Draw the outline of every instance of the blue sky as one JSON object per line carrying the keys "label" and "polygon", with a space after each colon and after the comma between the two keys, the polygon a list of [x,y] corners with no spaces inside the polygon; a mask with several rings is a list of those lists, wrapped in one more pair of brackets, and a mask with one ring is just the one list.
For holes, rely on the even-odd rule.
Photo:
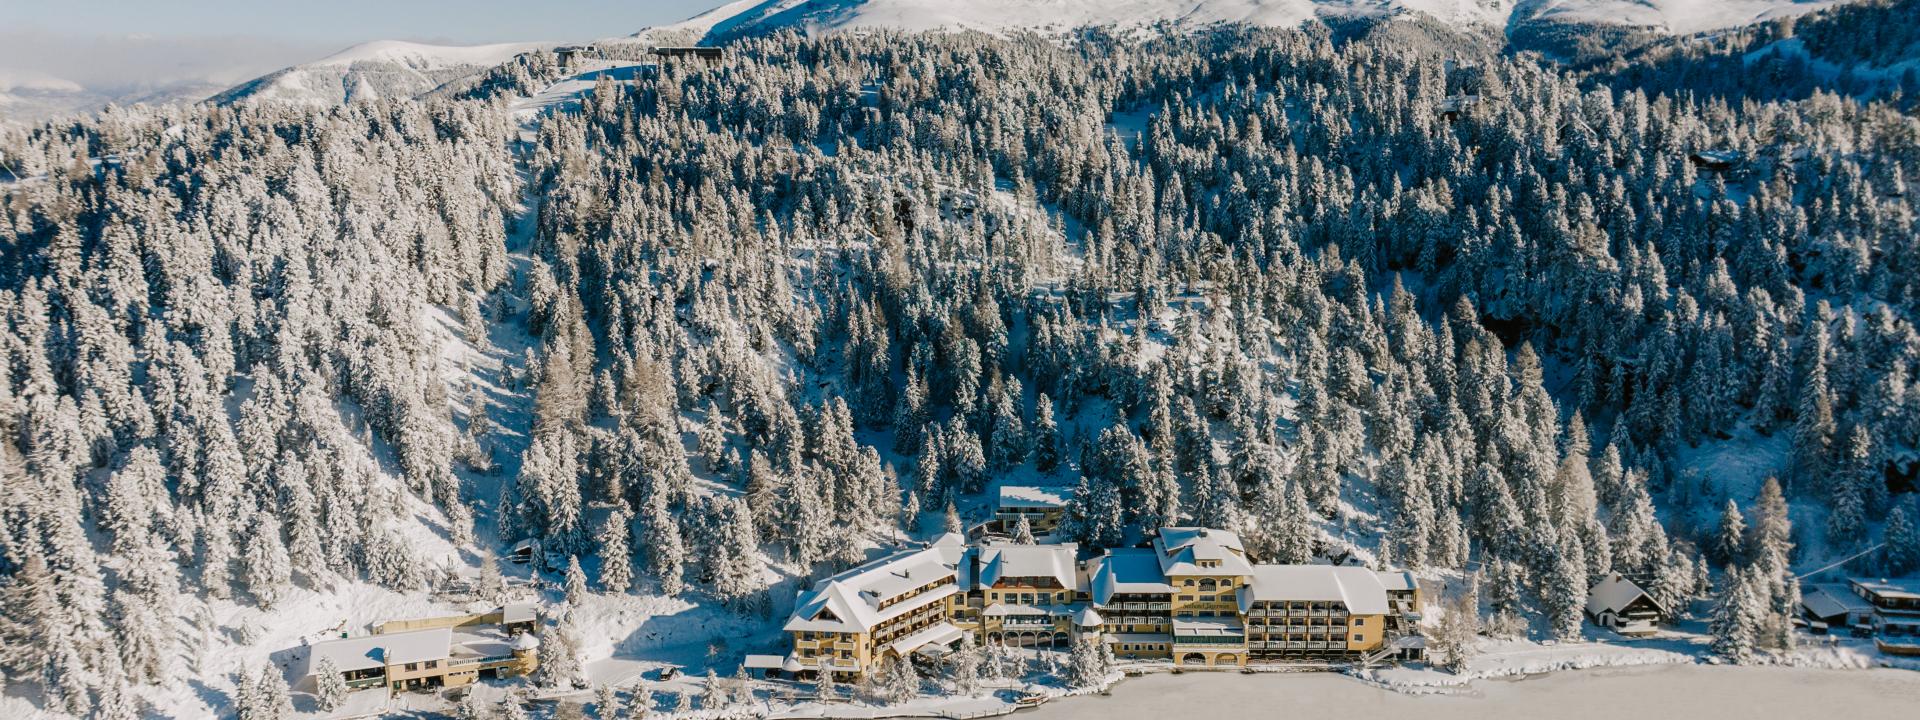
{"label": "blue sky", "polygon": [[90,88],[152,88],[187,82],[234,83],[370,40],[397,39],[443,44],[476,44],[513,41],[574,41],[626,35],[652,25],[676,22],[725,3],[721,0],[0,0],[0,91],[9,75],[47,75],[71,80]]}

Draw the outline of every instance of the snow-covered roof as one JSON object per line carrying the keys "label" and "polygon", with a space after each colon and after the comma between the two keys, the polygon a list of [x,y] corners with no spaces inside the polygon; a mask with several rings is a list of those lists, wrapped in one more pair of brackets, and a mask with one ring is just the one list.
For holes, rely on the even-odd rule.
{"label": "snow-covered roof", "polygon": [[998,507],[1005,509],[1061,509],[1067,506],[1071,489],[1063,487],[1021,486],[1000,486],[998,494]]}
{"label": "snow-covered roof", "polygon": [[1585,612],[1595,616],[1608,611],[1619,613],[1643,596],[1664,614],[1665,609],[1649,594],[1636,583],[1616,573],[1595,584],[1590,591]]}
{"label": "snow-covered roof", "polygon": [[1855,594],[1845,586],[1830,584],[1815,584],[1807,587],[1802,594],[1801,604],[1816,617],[1829,618],[1851,613],[1870,613],[1875,609],[1873,605]]}
{"label": "snow-covered roof", "polygon": [[978,548],[978,585],[990,586],[1005,578],[1052,578],[1062,589],[1080,590],[1075,559],[1078,545],[1070,543],[1055,545],[1028,545],[989,543]]}
{"label": "snow-covered roof", "polygon": [[1389,613],[1385,587],[1378,573],[1363,567],[1319,565],[1262,565],[1252,567],[1252,580],[1238,591],[1242,611],[1250,608],[1253,602],[1338,602],[1343,604],[1349,613],[1359,615],[1376,615]]}
{"label": "snow-covered roof", "polygon": [[1081,606],[1076,613],[1072,622],[1077,626],[1082,627],[1095,627],[1104,624],[1104,618],[1090,606]]}
{"label": "snow-covered roof", "polygon": [[1244,625],[1237,619],[1209,619],[1205,618],[1197,619],[1175,618],[1173,622],[1173,634],[1177,636],[1236,637],[1244,636]]}
{"label": "snow-covered roof", "polygon": [[1386,591],[1391,592],[1402,592],[1417,590],[1417,581],[1411,573],[1403,570],[1398,571],[1377,571],[1378,578]]}
{"label": "snow-covered roof", "polygon": [[1154,548],[1159,557],[1160,571],[1163,576],[1202,575],[1248,575],[1253,567],[1245,558],[1244,546],[1237,534],[1226,530],[1196,527],[1167,527],[1160,529],[1159,535],[1154,541]]}
{"label": "snow-covered roof", "polygon": [[522,603],[512,603],[505,605],[501,608],[503,623],[519,623],[534,622],[537,618],[539,603],[524,602]]}
{"label": "snow-covered roof", "polygon": [[307,667],[300,675],[309,676],[316,672],[323,658],[331,659],[336,668],[342,672],[371,669],[391,665],[447,659],[450,655],[452,635],[450,628],[436,628],[424,630],[332,640],[313,644],[307,654]]}
{"label": "snow-covered roof", "polygon": [[899,656],[904,656],[931,644],[944,645],[958,640],[965,634],[962,630],[949,623],[942,622],[923,629],[891,643],[887,647]]}
{"label": "snow-covered roof", "polygon": [[[945,563],[942,549],[930,547],[889,556],[822,580],[800,597],[792,616],[783,628],[789,631],[864,632],[886,620],[941,600],[957,591],[955,568]],[[881,603],[914,589],[945,581],[944,586],[883,608]]]}
{"label": "snow-covered roof", "polygon": [[1868,591],[1877,596],[1884,598],[1913,599],[1920,599],[1920,579],[1900,579],[1890,580],[1882,578],[1877,580],[1851,579],[1852,584]]}
{"label": "snow-covered roof", "polygon": [[744,659],[743,665],[748,668],[759,669],[783,669],[787,658],[781,655],[747,654]]}
{"label": "snow-covered roof", "polygon": [[1115,594],[1136,593],[1173,593],[1175,589],[1160,572],[1160,567],[1156,554],[1146,549],[1125,548],[1109,550],[1104,556],[1095,560],[1095,565],[1091,574],[1091,591],[1094,602],[1103,605],[1107,604]]}
{"label": "snow-covered roof", "polygon": [[997,602],[987,605],[982,611],[982,616],[995,617],[1024,616],[1030,617],[1035,616],[1045,616],[1053,614],[1048,608],[1039,606],[1011,603],[1001,603]]}

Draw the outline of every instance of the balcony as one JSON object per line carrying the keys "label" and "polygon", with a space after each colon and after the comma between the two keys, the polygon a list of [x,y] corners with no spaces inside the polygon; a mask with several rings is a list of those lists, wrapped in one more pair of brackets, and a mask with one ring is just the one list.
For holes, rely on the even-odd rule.
{"label": "balcony", "polygon": [[1149,611],[1166,612],[1171,611],[1171,602],[1148,602],[1145,609]]}

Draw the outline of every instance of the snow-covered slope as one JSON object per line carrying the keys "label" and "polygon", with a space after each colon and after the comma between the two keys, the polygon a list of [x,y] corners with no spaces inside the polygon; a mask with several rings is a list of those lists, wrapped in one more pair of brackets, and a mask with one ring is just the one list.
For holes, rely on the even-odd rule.
{"label": "snow-covered slope", "polygon": [[1729,27],[1822,9],[1843,0],[737,0],[686,21],[653,29],[687,33],[713,41],[786,29],[812,33],[881,28],[908,30],[969,29],[996,32],[1025,28],[1046,30],[1090,26],[1128,27],[1165,23],[1196,27],[1219,23],[1243,23],[1289,27],[1317,17],[1385,17],[1418,12],[1448,23],[1502,25],[1530,22],[1648,27],[1679,34]]}
{"label": "snow-covered slope", "polygon": [[1218,23],[1244,23],[1269,26],[1292,26],[1318,16],[1382,16],[1411,11],[1425,13],[1447,21],[1502,23],[1513,0],[738,0],[685,22],[658,29],[704,32],[713,40],[790,28],[807,32],[886,28],[907,30],[970,29],[994,32],[1021,28],[1062,29],[1085,26],[1137,26],[1161,23],[1201,26]]}
{"label": "snow-covered slope", "polygon": [[509,43],[473,46],[442,46],[399,41],[377,41],[358,45],[316,61],[287,68],[237,86],[213,98],[222,103],[267,101],[319,105],[382,97],[411,97],[425,93],[453,80],[468,77],[507,61],[521,53],[548,47],[549,43]]}
{"label": "snow-covered slope", "polygon": [[1648,27],[1679,35],[1722,29],[1811,12],[1835,5],[1839,0],[1541,0],[1531,3],[1524,3],[1514,16],[1539,21]]}

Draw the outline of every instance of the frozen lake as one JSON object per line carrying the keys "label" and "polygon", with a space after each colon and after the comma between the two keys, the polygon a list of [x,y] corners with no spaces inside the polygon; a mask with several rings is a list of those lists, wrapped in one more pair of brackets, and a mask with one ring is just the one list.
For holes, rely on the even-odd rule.
{"label": "frozen lake", "polygon": [[1870,712],[1885,717],[1909,717],[1920,708],[1920,672],[1893,670],[1831,670],[1677,665],[1563,672],[1521,681],[1482,680],[1461,696],[1407,695],[1370,686],[1333,673],[1243,675],[1235,673],[1158,674],[1129,679],[1114,688],[1112,695],[1061,699],[1019,716],[1040,720],[1162,720],[1207,713],[1209,717],[1349,720],[1360,717],[1436,720],[1538,720],[1650,720],[1654,718],[1842,718]]}

